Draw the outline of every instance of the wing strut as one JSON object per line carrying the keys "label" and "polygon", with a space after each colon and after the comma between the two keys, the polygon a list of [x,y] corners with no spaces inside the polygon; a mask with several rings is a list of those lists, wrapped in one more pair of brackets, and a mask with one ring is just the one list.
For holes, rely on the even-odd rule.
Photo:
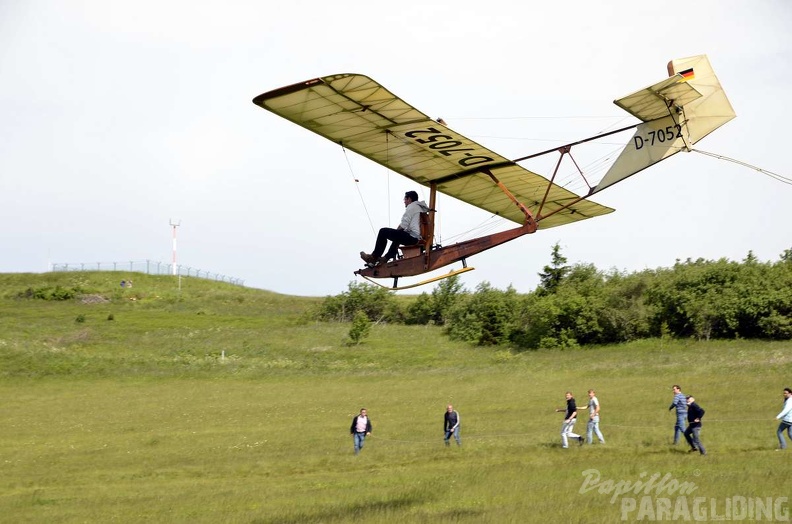
{"label": "wing strut", "polygon": [[424,258],[424,267],[428,269],[430,262],[430,254],[434,241],[435,218],[436,214],[436,200],[437,184],[433,182],[430,185],[430,191],[429,216],[427,236],[424,240],[425,241]]}
{"label": "wing strut", "polygon": [[618,133],[635,128],[641,124],[635,124],[602,134],[591,137],[574,142],[566,144],[562,146],[550,149],[537,153],[515,159],[512,161],[515,163],[544,155],[552,152],[559,151],[563,148],[575,146],[581,144]]}
{"label": "wing strut", "polygon": [[[533,215],[530,210],[511,193],[500,180],[499,181],[490,170],[486,168],[482,168],[482,171],[486,173],[501,190],[521,211],[525,216],[525,224],[533,223],[535,227],[536,222]],[[548,183],[548,191],[550,186]]]}
{"label": "wing strut", "polygon": [[[574,142],[566,144],[562,146],[512,160],[514,163],[538,157],[554,152],[560,153],[560,156],[548,184],[543,197],[536,214],[536,221],[538,222],[551,216],[559,212],[567,209],[591,195],[593,190],[579,166],[572,156],[571,151],[573,146],[581,144],[626,131],[637,127],[640,124],[635,124],[604,133]],[[552,211],[546,215],[542,215],[542,211],[546,202],[564,155],[568,155],[574,164],[589,189],[586,194],[575,199],[563,206]],[[508,192],[504,189],[504,191],[514,200]],[[524,206],[517,204],[524,210]]]}

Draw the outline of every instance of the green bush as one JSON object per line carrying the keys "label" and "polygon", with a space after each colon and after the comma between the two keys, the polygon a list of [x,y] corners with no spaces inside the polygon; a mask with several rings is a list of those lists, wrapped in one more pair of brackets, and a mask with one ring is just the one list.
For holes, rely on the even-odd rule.
{"label": "green bush", "polygon": [[45,286],[37,288],[28,288],[24,291],[16,295],[20,298],[36,299],[51,301],[63,301],[73,299],[83,291],[79,288],[65,288],[57,284],[54,288]]}
{"label": "green bush", "polygon": [[361,309],[373,321],[444,325],[450,338],[480,345],[511,345],[517,349],[570,348],[585,345],[621,343],[648,337],[712,339],[792,339],[792,250],[786,250],[776,263],[761,263],[750,252],[742,262],[700,259],[675,262],[675,266],[627,274],[614,270],[604,273],[591,264],[568,265],[557,243],[551,254],[551,263],[539,274],[540,283],[533,292],[519,296],[511,287],[505,291],[494,289],[485,281],[472,293],[465,291],[456,276],[441,281],[430,294],[423,292],[402,312],[390,293],[382,288],[352,283],[346,293],[324,299],[316,319],[351,322],[354,314]]}
{"label": "green bush", "polygon": [[348,291],[336,296],[329,296],[324,299],[316,314],[316,319],[324,321],[351,322],[358,311],[363,311],[372,322],[403,322],[404,316],[392,295],[387,289],[374,285],[351,282],[348,286]]}
{"label": "green bush", "polygon": [[487,282],[482,282],[467,300],[459,300],[449,312],[447,331],[452,339],[463,340],[480,345],[496,345],[508,342],[516,319],[517,294],[511,287],[505,291],[495,289]]}
{"label": "green bush", "polygon": [[358,344],[369,335],[371,328],[371,322],[365,312],[358,310],[354,315],[351,327],[348,334],[350,339],[354,344]]}
{"label": "green bush", "polygon": [[646,301],[653,309],[652,323],[655,334],[659,326],[665,323],[673,336],[681,337],[694,337],[699,339],[722,338],[790,338],[792,333],[783,326],[792,320],[792,264],[784,260],[774,263],[759,263],[750,253],[742,263],[722,259],[715,261],[701,259],[678,262],[671,269],[658,269],[646,292]]}
{"label": "green bush", "polygon": [[411,304],[407,310],[405,321],[408,324],[424,324],[445,325],[451,310],[465,292],[457,274],[441,281],[430,295],[424,292]]}

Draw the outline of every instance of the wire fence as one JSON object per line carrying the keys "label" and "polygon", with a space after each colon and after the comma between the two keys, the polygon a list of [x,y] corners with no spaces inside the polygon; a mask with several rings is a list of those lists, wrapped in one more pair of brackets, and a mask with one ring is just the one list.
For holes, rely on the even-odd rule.
{"label": "wire fence", "polygon": [[143,261],[68,263],[52,263],[51,272],[82,271],[123,271],[138,272],[153,275],[164,275],[187,276],[225,282],[244,287],[244,280],[217,273],[178,264],[174,265],[157,261],[145,260]]}

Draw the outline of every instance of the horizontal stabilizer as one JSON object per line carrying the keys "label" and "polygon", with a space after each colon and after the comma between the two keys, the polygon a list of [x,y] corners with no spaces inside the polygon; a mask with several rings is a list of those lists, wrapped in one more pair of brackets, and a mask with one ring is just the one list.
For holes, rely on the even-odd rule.
{"label": "horizontal stabilizer", "polygon": [[682,107],[686,104],[703,96],[688,83],[684,82],[684,78],[680,75],[675,75],[656,84],[614,101],[614,103],[639,119],[645,122],[654,120],[668,116],[670,111],[675,111]]}
{"label": "horizontal stabilizer", "polygon": [[668,65],[669,78],[615,101],[617,105],[643,121],[637,128],[632,138],[615,162],[594,189],[592,194],[612,185],[680,151],[689,151],[691,146],[716,129],[735,117],[735,113],[705,55],[673,60]]}

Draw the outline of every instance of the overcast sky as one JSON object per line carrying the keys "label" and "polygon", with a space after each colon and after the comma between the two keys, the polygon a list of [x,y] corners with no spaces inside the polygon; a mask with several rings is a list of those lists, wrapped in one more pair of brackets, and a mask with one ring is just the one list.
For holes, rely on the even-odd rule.
{"label": "overcast sky", "polygon": [[[792,70],[792,1],[776,0],[516,2],[512,0],[395,2],[298,0],[275,2],[1,0],[0,5],[0,272],[44,272],[54,263],[171,260],[171,219],[179,220],[177,263],[245,280],[245,285],[287,294],[319,296],[344,292],[361,263],[357,253],[372,250],[375,228],[398,225],[404,191],[415,189],[426,199],[429,191],[250,103],[261,92],[319,76],[352,72],[368,75],[427,115],[444,118],[451,128],[511,159],[635,122],[611,101],[665,78],[668,60],[706,53],[738,116],[696,146],[789,177]],[[681,153],[597,195],[596,201],[617,209],[614,214],[535,233],[469,259],[475,270],[460,277],[469,290],[484,280],[503,290],[511,284],[520,292],[532,291],[556,241],[570,261],[627,271],[672,266],[677,258],[743,259],[750,250],[761,260],[774,260],[792,245],[792,187],[751,169],[694,153]],[[439,200],[439,236],[447,244],[472,236],[474,227],[491,221],[487,213],[444,197]]]}

